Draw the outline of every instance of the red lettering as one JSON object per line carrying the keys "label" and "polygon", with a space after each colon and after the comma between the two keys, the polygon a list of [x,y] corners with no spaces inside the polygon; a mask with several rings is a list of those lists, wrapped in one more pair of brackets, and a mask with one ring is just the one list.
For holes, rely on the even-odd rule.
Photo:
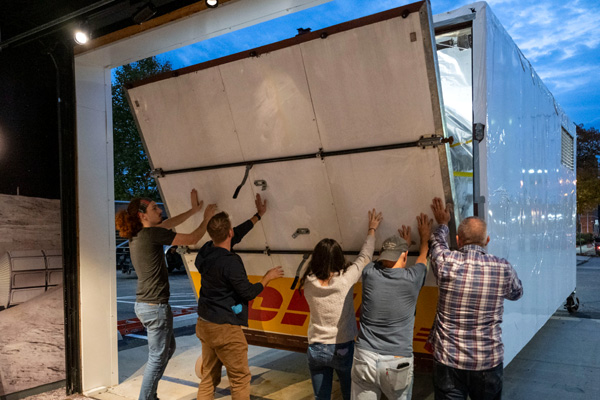
{"label": "red lettering", "polygon": [[265,287],[263,291],[257,297],[262,298],[261,309],[255,309],[253,306],[254,300],[249,302],[248,316],[249,320],[259,321],[263,322],[272,320],[277,315],[278,311],[263,310],[262,307],[276,309],[278,310],[281,306],[283,302],[283,298],[279,292],[275,289],[270,287]]}
{"label": "red lettering", "polygon": [[[288,311],[297,311],[304,312],[308,313],[310,311],[302,290],[295,290],[293,293],[292,298],[287,308]],[[286,312],[282,320],[282,324],[297,326],[303,326],[308,316],[305,314],[301,314],[290,312]]]}

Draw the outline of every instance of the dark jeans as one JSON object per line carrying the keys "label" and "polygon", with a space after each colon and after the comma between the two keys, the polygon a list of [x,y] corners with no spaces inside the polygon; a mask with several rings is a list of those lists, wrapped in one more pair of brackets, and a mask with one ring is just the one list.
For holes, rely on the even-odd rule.
{"label": "dark jeans", "polygon": [[447,366],[434,360],[433,379],[435,394],[435,400],[466,400],[468,395],[473,400],[500,400],[501,396],[503,381],[503,362],[491,369],[479,371],[462,370]]}
{"label": "dark jeans", "polygon": [[314,343],[309,345],[307,352],[308,362],[315,399],[320,400],[329,400],[331,397],[333,374],[334,369],[339,379],[343,400],[349,400],[351,392],[351,374],[354,350],[354,341],[344,343],[336,344],[328,344]]}

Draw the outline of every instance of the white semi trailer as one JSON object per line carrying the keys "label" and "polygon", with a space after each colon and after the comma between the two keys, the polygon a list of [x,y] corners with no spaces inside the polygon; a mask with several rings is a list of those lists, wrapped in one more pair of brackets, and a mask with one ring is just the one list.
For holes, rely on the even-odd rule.
{"label": "white semi trailer", "polygon": [[[454,204],[456,219],[450,223],[452,231],[462,217],[474,214],[486,219],[491,240],[488,251],[511,261],[524,284],[524,298],[505,304],[503,331],[507,364],[575,289],[575,128],[484,1],[431,18],[429,3],[419,2],[303,35],[260,48],[174,71],[128,85],[129,100],[169,214],[177,214],[189,209],[189,191],[196,187],[206,203],[216,202],[239,224],[255,213],[253,198],[258,193],[268,200],[268,213],[235,249],[243,259],[250,279],[257,282],[270,267],[282,265],[287,276],[270,284],[250,306],[249,343],[294,350],[305,349],[309,309],[293,282],[298,268],[318,241],[326,236],[338,240],[351,259],[358,250],[365,236],[367,210],[374,207],[384,212],[384,221],[378,232],[377,247],[402,224],[411,224],[416,233],[416,214],[429,211],[430,200],[436,195]],[[438,294],[432,275],[428,277],[417,307],[414,349],[420,354],[432,323]],[[198,295],[200,277],[194,265],[195,254],[191,248],[185,256],[188,274]],[[191,231],[199,221],[190,221],[180,227],[182,232]],[[360,283],[355,289],[355,307],[359,318]]]}

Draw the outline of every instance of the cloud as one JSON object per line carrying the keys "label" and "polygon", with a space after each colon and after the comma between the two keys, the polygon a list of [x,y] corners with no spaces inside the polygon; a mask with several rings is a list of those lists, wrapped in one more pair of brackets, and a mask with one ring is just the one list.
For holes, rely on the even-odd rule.
{"label": "cloud", "polygon": [[567,2],[555,1],[545,1],[530,5],[513,7],[512,0],[489,2],[498,6],[491,8],[501,21],[524,54],[532,62],[550,54],[560,54],[559,59],[564,60],[577,56],[600,46],[600,25],[597,20],[600,12],[600,5],[596,2],[589,0],[584,3],[580,1]]}

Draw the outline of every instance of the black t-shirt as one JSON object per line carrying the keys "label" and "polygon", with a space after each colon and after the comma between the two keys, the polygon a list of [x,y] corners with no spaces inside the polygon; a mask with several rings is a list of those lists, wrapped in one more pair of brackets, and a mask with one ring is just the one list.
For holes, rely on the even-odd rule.
{"label": "black t-shirt", "polygon": [[171,245],[176,235],[176,233],[171,230],[159,227],[152,227],[148,228],[144,228],[134,237],[130,240],[130,249],[131,259],[138,278],[138,282],[136,294],[136,301],[147,303],[168,303],[170,295],[169,287],[168,274],[163,248],[163,245]]}

